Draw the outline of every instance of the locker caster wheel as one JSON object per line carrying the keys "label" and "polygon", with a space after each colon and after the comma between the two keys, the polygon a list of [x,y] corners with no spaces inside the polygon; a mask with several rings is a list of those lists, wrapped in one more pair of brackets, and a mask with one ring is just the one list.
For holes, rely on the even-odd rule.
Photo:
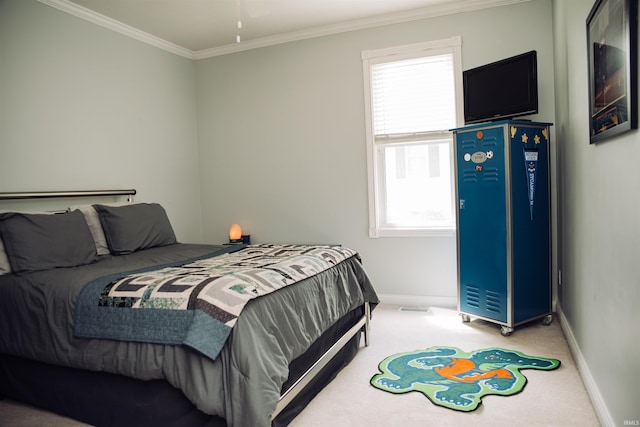
{"label": "locker caster wheel", "polygon": [[511,335],[514,330],[514,328],[505,326],[501,326],[501,335],[506,337]]}
{"label": "locker caster wheel", "polygon": [[465,314],[461,314],[462,322],[465,323],[469,323],[470,321],[471,320],[469,315]]}
{"label": "locker caster wheel", "polygon": [[551,324],[553,320],[553,316],[550,314],[544,317],[542,322],[544,326],[547,326]]}

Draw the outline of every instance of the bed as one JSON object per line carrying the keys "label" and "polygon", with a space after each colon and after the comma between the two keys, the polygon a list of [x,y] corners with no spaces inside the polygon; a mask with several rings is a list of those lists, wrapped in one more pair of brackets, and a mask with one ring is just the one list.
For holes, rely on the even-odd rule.
{"label": "bed", "polygon": [[128,196],[127,203],[99,203],[71,206],[60,213],[0,212],[0,360],[0,395],[33,404],[96,426],[286,426],[329,381],[356,356],[364,334],[364,345],[368,345],[369,319],[378,299],[356,251],[341,246],[274,244],[246,245],[207,245],[178,243],[163,207],[156,203],[133,203],[134,190],[20,193],[0,193],[0,200],[20,199]]}

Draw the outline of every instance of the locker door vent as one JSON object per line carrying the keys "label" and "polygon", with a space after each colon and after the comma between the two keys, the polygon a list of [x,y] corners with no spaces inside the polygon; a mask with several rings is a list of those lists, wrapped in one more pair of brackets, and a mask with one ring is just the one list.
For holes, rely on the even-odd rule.
{"label": "locker door vent", "polygon": [[478,288],[467,284],[466,289],[466,294],[465,296],[466,304],[471,307],[479,308],[480,306],[480,292]]}
{"label": "locker door vent", "polygon": [[477,182],[477,175],[475,171],[473,170],[465,170],[467,171],[463,171],[463,181],[466,182]]}
{"label": "locker door vent", "polygon": [[461,148],[466,149],[471,149],[475,148],[477,144],[477,140],[473,139],[467,139],[460,141],[460,144]]}
{"label": "locker door vent", "polygon": [[498,143],[496,138],[483,138],[481,141],[481,145],[482,147],[486,147],[497,146],[498,144]]}
{"label": "locker door vent", "polygon": [[483,173],[482,176],[484,182],[498,182],[499,180],[499,173],[498,168],[493,167],[491,168],[485,168]]}
{"label": "locker door vent", "polygon": [[487,290],[486,293],[486,307],[487,311],[495,313],[501,313],[501,295],[495,292]]}

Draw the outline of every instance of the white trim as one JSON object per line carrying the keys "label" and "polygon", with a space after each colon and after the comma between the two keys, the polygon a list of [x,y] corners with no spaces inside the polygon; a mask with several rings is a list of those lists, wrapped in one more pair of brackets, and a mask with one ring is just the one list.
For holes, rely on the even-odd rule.
{"label": "white trim", "polygon": [[[396,228],[389,224],[385,224],[380,211],[387,201],[382,200],[386,195],[379,189],[387,187],[383,181],[386,175],[381,172],[384,168],[383,149],[393,143],[401,143],[414,142],[417,138],[422,143],[432,138],[434,143],[447,142],[450,158],[453,163],[453,138],[450,131],[438,131],[410,133],[391,138],[386,135],[376,136],[373,129],[372,72],[372,65],[441,54],[452,55],[454,64],[454,86],[456,101],[456,125],[460,126],[463,119],[462,80],[462,56],[461,52],[462,36],[453,36],[449,38],[378,49],[362,51],[365,115],[365,134],[367,158],[369,217],[369,238],[392,237],[432,237],[455,236],[455,220],[449,225],[416,227]],[[454,194],[451,195],[451,212],[455,212],[456,205]],[[454,183],[454,168],[451,167],[450,183]]]}
{"label": "white trim", "polygon": [[[457,127],[460,127],[464,125],[464,110],[463,87],[462,51],[462,45],[461,39],[459,36],[461,42],[453,45],[454,63],[454,77],[456,81],[454,85],[456,92],[456,111]],[[451,159],[455,159],[453,156],[454,152],[452,142]],[[456,182],[453,176],[452,177],[452,182]],[[453,172],[454,168],[452,168],[452,176]]]}
{"label": "white trim", "polygon": [[527,2],[533,0],[496,0],[489,2],[482,0],[472,0],[460,3],[445,3],[420,9],[389,14],[370,18],[355,20],[349,22],[323,26],[305,30],[250,40],[209,49],[193,51],[142,31],[66,0],[37,0],[42,3],[98,25],[156,47],[187,58],[196,60],[295,41],[375,27],[413,21],[454,14],[498,7]]}
{"label": "white trim", "polygon": [[431,228],[401,229],[375,229],[371,228],[369,231],[369,237],[372,238],[397,237],[456,237],[456,231],[454,227],[429,227]]}
{"label": "white trim", "polygon": [[412,143],[413,142],[438,144],[443,142],[447,142],[453,139],[452,132],[448,131],[426,131],[424,132],[417,132],[401,134],[396,134],[392,136],[385,134],[379,134],[375,136],[374,144],[382,144],[387,145]]}
{"label": "white trim", "polygon": [[572,354],[575,360],[578,371],[581,376],[586,389],[590,397],[596,413],[602,426],[609,427],[616,425],[599,390],[587,363],[581,352],[578,344],[567,320],[562,310],[560,305],[557,305],[557,316]]}
{"label": "white trim", "polygon": [[428,51],[433,55],[435,50],[442,49],[443,53],[450,53],[452,47],[459,47],[463,44],[461,36],[454,36],[449,38],[403,45],[401,46],[384,48],[372,50],[366,50],[362,52],[362,60],[371,60],[371,63],[376,63],[375,59],[383,59],[379,62],[385,62],[396,61],[404,57],[413,58],[420,56],[420,51]]}
{"label": "white trim", "polygon": [[448,308],[457,308],[457,296],[430,296],[408,295],[386,294],[378,294],[381,303],[392,305],[397,305],[411,307],[428,307],[432,306]]}
{"label": "white trim", "polygon": [[373,124],[371,108],[371,96],[372,92],[371,87],[371,68],[363,55],[363,74],[364,92],[365,114],[365,134],[367,162],[368,192],[368,201],[369,207],[368,211],[369,237],[374,238],[378,237],[377,219],[380,215],[377,208],[380,204],[377,199],[379,192],[378,187],[377,168],[374,166],[376,157],[374,144],[369,141],[375,141],[373,130]]}
{"label": "white trim", "polygon": [[251,40],[244,42],[194,52],[194,59],[200,59],[263,47],[307,39],[331,35],[353,31],[431,18],[441,16],[478,10],[532,1],[533,0],[497,0],[489,2],[478,0],[473,0],[462,4],[455,4],[445,3],[415,10],[389,14],[342,23],[329,25],[267,37]]}
{"label": "white trim", "polygon": [[47,5],[103,27],[116,32],[153,46],[190,59],[195,59],[192,51],[140,30],[76,4],[66,0],[37,0],[40,2]]}
{"label": "white trim", "polygon": [[390,229],[369,227],[369,238],[388,237],[456,237],[456,232],[455,225],[448,227],[438,227],[432,226],[428,228],[402,228]]}

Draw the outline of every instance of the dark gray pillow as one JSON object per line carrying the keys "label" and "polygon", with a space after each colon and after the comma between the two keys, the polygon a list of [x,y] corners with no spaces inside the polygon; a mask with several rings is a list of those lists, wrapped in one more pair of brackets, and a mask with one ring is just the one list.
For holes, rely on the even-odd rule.
{"label": "dark gray pillow", "polygon": [[88,226],[81,211],[51,215],[47,214],[5,213],[0,214],[0,232],[11,267],[13,273],[42,270],[61,267],[72,267],[90,263],[96,259],[96,247]]}
{"label": "dark gray pillow", "polygon": [[137,250],[160,246],[164,246],[176,243],[176,238],[173,230],[164,208],[156,203],[140,203],[120,206],[93,205],[99,216],[111,254],[119,255],[130,253]]}

